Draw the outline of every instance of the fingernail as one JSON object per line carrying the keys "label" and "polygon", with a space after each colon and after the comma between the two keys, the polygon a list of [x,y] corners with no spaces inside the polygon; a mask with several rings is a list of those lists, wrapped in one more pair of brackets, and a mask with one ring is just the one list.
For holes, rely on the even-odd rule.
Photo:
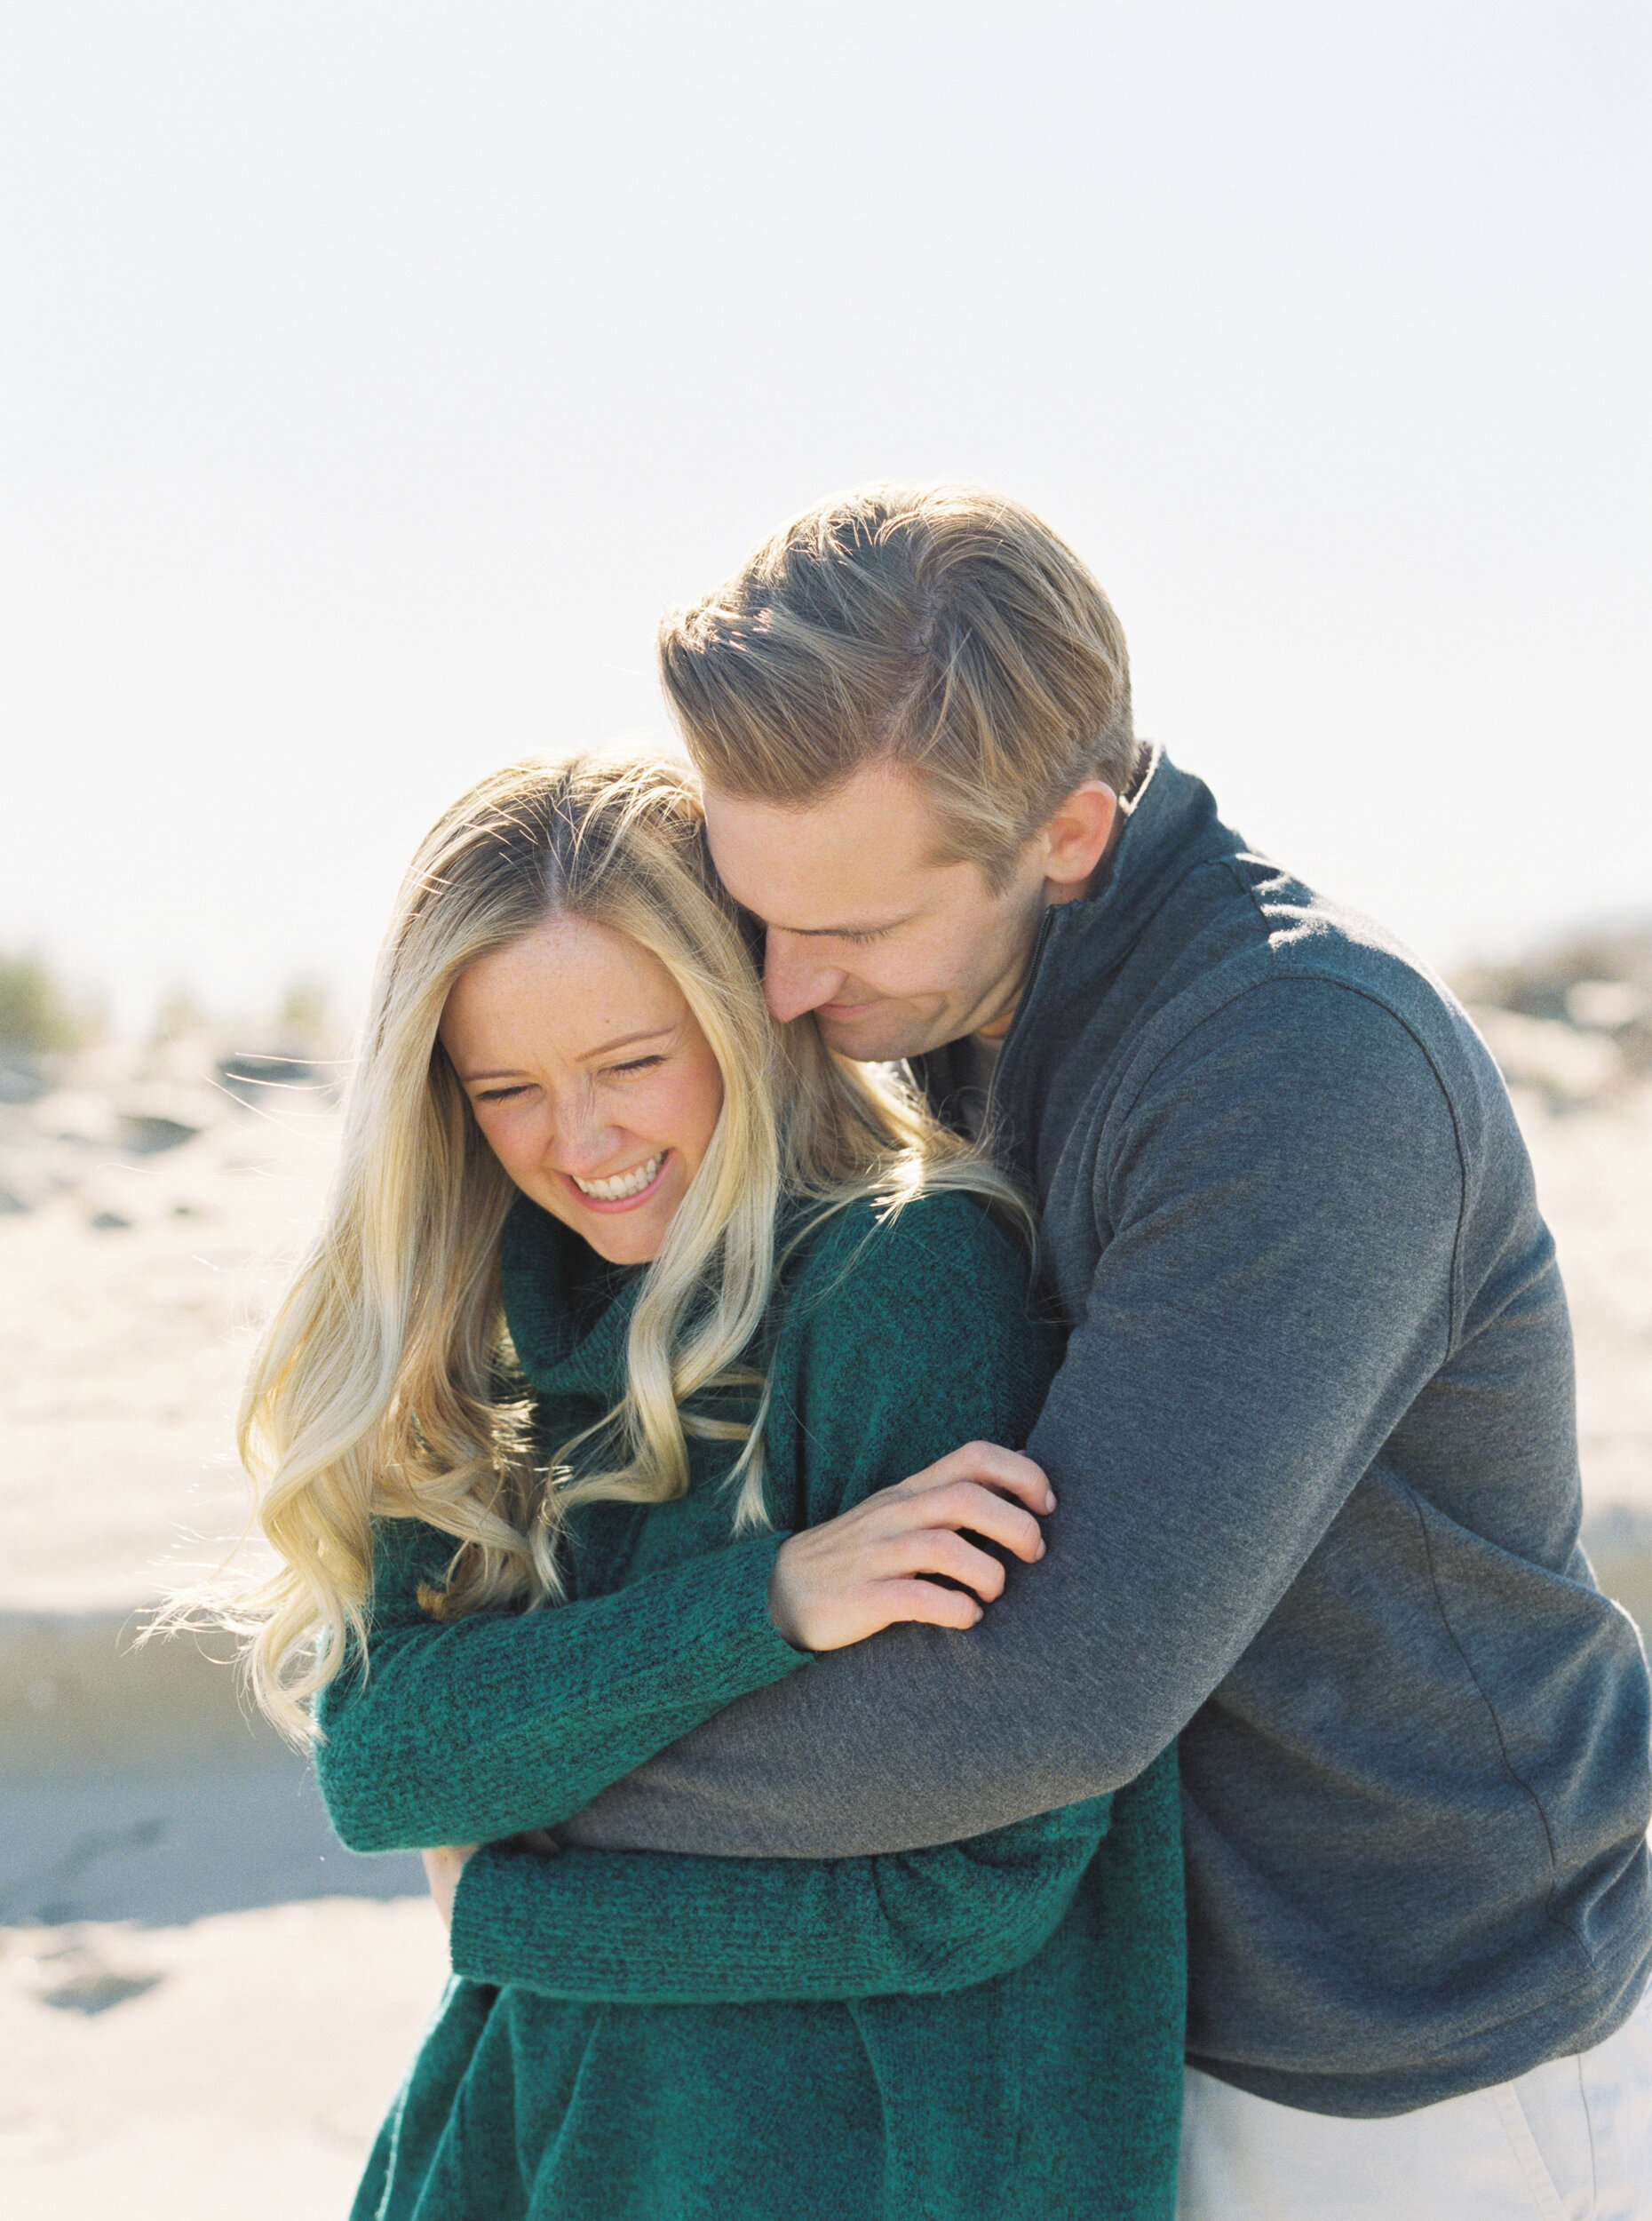
{"label": "fingernail", "polygon": [[1040,1558],[1046,1554],[1047,1546],[1041,1538],[1036,1555]]}
{"label": "fingernail", "polygon": [[1052,1512],[1056,1508],[1057,1501],[1053,1493],[1047,1494],[1044,1509],[1046,1512]]}

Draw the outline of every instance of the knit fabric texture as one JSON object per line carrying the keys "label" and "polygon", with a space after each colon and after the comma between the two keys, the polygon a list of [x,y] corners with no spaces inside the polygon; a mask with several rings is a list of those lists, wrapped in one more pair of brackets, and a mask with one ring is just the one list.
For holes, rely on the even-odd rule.
{"label": "knit fabric texture", "polygon": [[[1022,1258],[972,1199],[936,1195],[880,1222],[866,1206],[837,1214],[804,1242],[769,1321],[766,1491],[774,1532],[735,1539],[727,1477],[738,1445],[690,1439],[691,1486],[669,1504],[586,1506],[571,1522],[567,1603],[439,1624],[419,1606],[420,1583],[441,1583],[452,1540],[412,1520],[378,1529],[367,1674],[354,1661],[321,1700],[317,1769],[339,1836],[356,1850],[481,1840],[457,1888],[451,1933],[455,1979],[372,2153],[353,2221],[1015,2221],[1034,2216],[1167,2221],[1174,2208],[1186,1957],[1174,1749],[1122,1789],[963,1842],[881,1857],[770,1860],[568,1850],[545,1857],[500,1840],[557,1822],[711,1714],[810,1664],[769,1622],[766,1585],[780,1541],[973,1439],[1023,1440],[1054,1369],[1057,1337],[1031,1313]],[[601,1416],[620,1392],[634,1278],[589,1318],[588,1252],[525,1199],[509,1222],[501,1261],[507,1317],[547,1452]]]}

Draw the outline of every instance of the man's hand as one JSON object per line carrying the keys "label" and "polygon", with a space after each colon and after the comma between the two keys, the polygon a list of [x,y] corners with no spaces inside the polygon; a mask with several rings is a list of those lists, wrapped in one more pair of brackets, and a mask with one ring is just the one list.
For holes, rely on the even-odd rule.
{"label": "man's hand", "polygon": [[[967,1540],[965,1532],[993,1541],[1029,1564],[1043,1556],[1045,1548],[1036,1516],[1054,1509],[1055,1499],[1043,1470],[1024,1456],[992,1445],[973,1442],[830,1521],[790,1537],[777,1555],[768,1590],[770,1617],[785,1640],[800,1649],[820,1652],[855,1643],[897,1621],[918,1621],[960,1629],[973,1626],[1003,1588],[1005,1571],[998,1560]],[[962,1586],[941,1587],[936,1574]]]}
{"label": "man's hand", "polygon": [[450,1928],[454,1899],[459,1877],[465,1862],[480,1846],[473,1844],[455,1846],[440,1846],[424,1850],[421,1854],[432,1897],[446,1927]]}

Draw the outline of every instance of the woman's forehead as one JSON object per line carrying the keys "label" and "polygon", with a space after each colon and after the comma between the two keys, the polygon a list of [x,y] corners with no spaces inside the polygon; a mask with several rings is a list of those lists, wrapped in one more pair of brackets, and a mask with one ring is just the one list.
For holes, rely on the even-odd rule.
{"label": "woman's forehead", "polygon": [[449,995],[441,1027],[441,1039],[457,1067],[468,1077],[483,1069],[516,1069],[532,1058],[579,1065],[628,1037],[677,1027],[687,1012],[684,997],[660,959],[625,935],[585,919],[559,916],[521,939],[480,959],[459,976]]}

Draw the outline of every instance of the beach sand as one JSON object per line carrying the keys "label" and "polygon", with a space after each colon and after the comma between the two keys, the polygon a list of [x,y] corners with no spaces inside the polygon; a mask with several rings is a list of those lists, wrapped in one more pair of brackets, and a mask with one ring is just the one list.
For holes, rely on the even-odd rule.
{"label": "beach sand", "polygon": [[0,2049],[9,2066],[0,2108],[0,2175],[5,2210],[21,2221],[163,2221],[209,2214],[226,2221],[325,2221],[345,2213],[366,2151],[444,1980],[445,1955],[440,1925],[427,1902],[306,1901],[165,1927],[89,1925],[12,1929],[0,1935]]}
{"label": "beach sand", "polygon": [[[0,1578],[0,1786],[8,1816],[0,1853],[0,2013],[10,2073],[0,2108],[0,2180],[30,2221],[207,2211],[243,2221],[342,2215],[368,2145],[442,1986],[442,1938],[412,1859],[353,1859],[331,1840],[304,1763],[243,1715],[231,1674],[193,1643],[132,1650],[136,1619],[167,1583],[217,1564],[244,1518],[248,1497],[230,1448],[234,1403],[251,1336],[321,1203],[338,1139],[337,1109],[314,1088],[216,1088],[186,1054],[161,1061],[107,1051],[47,1089],[24,1077],[1,1103],[0,1234],[0,1504],[9,1543]],[[1563,1262],[1577,1326],[1587,1532],[1604,1584],[1644,1620],[1652,1607],[1652,1085],[1586,1079],[1581,1091],[1521,1086],[1515,1095]]]}

